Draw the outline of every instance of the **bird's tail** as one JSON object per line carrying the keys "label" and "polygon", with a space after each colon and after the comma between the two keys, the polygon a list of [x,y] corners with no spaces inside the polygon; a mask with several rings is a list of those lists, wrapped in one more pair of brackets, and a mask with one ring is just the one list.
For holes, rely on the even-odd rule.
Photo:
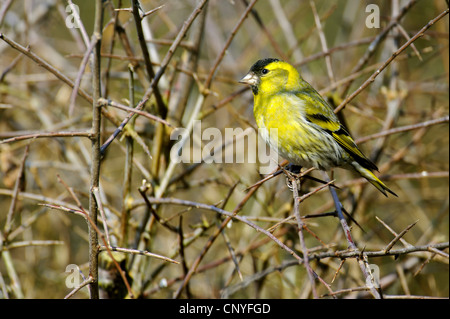
{"label": "bird's tail", "polygon": [[358,164],[354,165],[353,165],[356,170],[373,185],[381,192],[387,197],[387,192],[397,197],[398,197],[398,195],[388,188],[372,171]]}

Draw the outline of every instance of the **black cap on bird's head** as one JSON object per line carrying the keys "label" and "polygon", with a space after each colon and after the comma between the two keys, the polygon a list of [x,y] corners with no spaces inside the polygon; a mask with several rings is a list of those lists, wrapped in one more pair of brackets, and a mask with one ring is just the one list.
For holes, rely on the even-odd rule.
{"label": "black cap on bird's head", "polygon": [[257,62],[253,64],[249,71],[239,82],[239,83],[248,84],[251,86],[252,90],[255,95],[258,93],[258,88],[259,80],[260,76],[264,74],[263,71],[267,65],[273,62],[281,61],[281,60],[274,58],[267,58],[259,60]]}
{"label": "black cap on bird's head", "polygon": [[261,72],[267,65],[273,62],[277,62],[281,60],[274,58],[266,58],[264,59],[258,60],[257,62],[253,64],[254,65],[250,68],[250,72],[253,72],[257,74]]}

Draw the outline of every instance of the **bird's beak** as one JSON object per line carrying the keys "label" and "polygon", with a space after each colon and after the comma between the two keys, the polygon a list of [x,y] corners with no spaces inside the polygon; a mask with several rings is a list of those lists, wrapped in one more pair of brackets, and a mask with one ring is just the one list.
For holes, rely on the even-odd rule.
{"label": "bird's beak", "polygon": [[250,72],[242,78],[239,82],[240,83],[252,85],[256,85],[258,80],[257,76],[252,72]]}

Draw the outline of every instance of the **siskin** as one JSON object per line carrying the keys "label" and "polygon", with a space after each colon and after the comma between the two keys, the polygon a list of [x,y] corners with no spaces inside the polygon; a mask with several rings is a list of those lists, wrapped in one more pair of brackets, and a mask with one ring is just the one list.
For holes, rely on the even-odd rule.
{"label": "siskin", "polygon": [[340,122],[330,106],[312,86],[303,79],[295,68],[286,62],[272,58],[258,60],[251,68],[249,72],[238,82],[250,85],[254,96],[254,114],[257,126],[268,130],[276,128],[278,136],[276,142],[266,133],[264,137],[269,145],[277,150],[279,154],[293,164],[305,167],[314,167],[321,170],[328,170],[333,167],[340,167],[356,171],[386,196],[388,192],[396,196],[372,171],[379,169],[359,149],[349,134]]}

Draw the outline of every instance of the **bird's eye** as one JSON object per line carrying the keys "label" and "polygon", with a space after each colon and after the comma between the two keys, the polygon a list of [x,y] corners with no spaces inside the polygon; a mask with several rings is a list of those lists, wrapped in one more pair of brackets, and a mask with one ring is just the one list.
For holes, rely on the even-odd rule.
{"label": "bird's eye", "polygon": [[262,71],[262,74],[266,74],[270,72],[269,71],[268,69],[262,69],[261,73]]}

